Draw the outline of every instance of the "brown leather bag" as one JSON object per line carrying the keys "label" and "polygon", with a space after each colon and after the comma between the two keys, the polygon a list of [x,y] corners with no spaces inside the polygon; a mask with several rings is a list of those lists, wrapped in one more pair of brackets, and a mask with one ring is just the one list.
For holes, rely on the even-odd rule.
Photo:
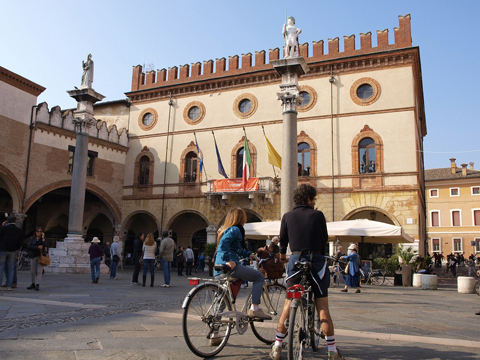
{"label": "brown leather bag", "polygon": [[282,278],[284,273],[284,263],[280,261],[280,254],[272,252],[266,247],[262,247],[257,250],[257,258],[258,270],[264,274],[267,279],[275,279]]}

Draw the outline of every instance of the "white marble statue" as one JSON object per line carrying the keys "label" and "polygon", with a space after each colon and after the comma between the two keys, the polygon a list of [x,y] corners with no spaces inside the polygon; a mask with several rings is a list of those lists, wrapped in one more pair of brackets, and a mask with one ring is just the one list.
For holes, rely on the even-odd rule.
{"label": "white marble statue", "polygon": [[94,75],[94,64],[93,60],[91,60],[92,55],[90,54],[89,54],[86,62],[82,61],[83,72],[81,85],[80,88],[92,88],[93,79]]}
{"label": "white marble statue", "polygon": [[301,29],[295,27],[295,17],[288,17],[287,24],[284,24],[283,29],[283,34],[285,42],[285,54],[284,58],[289,58],[298,57],[299,49],[298,36],[301,32]]}

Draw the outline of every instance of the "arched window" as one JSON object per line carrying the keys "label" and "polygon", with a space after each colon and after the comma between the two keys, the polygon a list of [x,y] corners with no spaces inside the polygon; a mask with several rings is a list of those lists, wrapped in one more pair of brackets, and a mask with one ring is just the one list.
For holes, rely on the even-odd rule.
{"label": "arched window", "polygon": [[311,170],[310,146],[307,143],[303,142],[298,145],[298,175],[299,177],[304,176],[310,176]]}
{"label": "arched window", "polygon": [[150,162],[150,160],[148,156],[142,156],[139,162],[140,166],[138,178],[138,184],[141,185],[148,185],[149,183]]}
{"label": "arched window", "polygon": [[237,153],[237,163],[236,161],[237,166],[236,171],[236,178],[242,178],[243,176],[243,164],[244,148],[241,148]]}
{"label": "arched window", "polygon": [[361,140],[359,144],[359,173],[363,174],[364,173],[376,173],[376,159],[375,142],[372,138],[368,138],[368,137]]}
{"label": "arched window", "polygon": [[191,152],[188,152],[185,158],[185,165],[184,182],[195,182],[197,179],[197,154],[193,151],[189,151]]}

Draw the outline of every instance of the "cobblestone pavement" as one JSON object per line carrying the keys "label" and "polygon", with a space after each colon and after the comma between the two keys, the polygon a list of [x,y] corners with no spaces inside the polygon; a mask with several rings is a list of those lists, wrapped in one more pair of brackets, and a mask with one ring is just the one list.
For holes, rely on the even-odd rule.
{"label": "cobblestone pavement", "polygon": [[[168,289],[158,286],[163,283],[163,273],[157,274],[155,288],[130,285],[132,271],[126,270],[116,281],[102,275],[99,284],[92,284],[89,275],[73,275],[45,274],[39,292],[27,290],[29,274],[21,269],[19,273],[19,287],[11,292],[0,291],[0,359],[192,359],[196,358],[187,348],[183,339],[181,323],[182,312],[181,302],[190,288],[186,277],[172,276],[172,287]],[[336,330],[336,343],[348,359],[480,359],[479,322],[473,313],[480,310],[480,297],[473,294],[457,294],[454,279],[447,279],[438,291],[425,291],[412,288],[363,286],[361,294],[340,293],[338,288],[330,289],[329,303]],[[242,359],[268,359],[269,346],[260,343],[248,329],[244,335],[232,334],[227,347],[215,358]],[[316,354],[309,350],[304,358],[326,358],[326,347]],[[240,300],[248,294],[248,290],[241,290]]]}

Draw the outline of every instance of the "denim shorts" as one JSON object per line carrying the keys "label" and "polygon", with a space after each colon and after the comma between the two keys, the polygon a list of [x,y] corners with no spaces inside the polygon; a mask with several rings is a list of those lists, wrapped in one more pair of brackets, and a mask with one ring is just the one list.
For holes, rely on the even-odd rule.
{"label": "denim shorts", "polygon": [[[312,262],[311,260],[312,266],[308,279],[312,287],[315,298],[328,297],[328,288],[330,284],[330,274],[324,255],[313,255]],[[310,255],[302,255],[301,260],[300,260],[300,255],[296,254],[289,255],[290,256],[287,268],[287,288],[300,283],[301,277],[301,272],[293,268],[296,261],[310,261]],[[294,276],[292,276],[297,272],[299,273]],[[323,275],[322,279],[319,275]]]}

